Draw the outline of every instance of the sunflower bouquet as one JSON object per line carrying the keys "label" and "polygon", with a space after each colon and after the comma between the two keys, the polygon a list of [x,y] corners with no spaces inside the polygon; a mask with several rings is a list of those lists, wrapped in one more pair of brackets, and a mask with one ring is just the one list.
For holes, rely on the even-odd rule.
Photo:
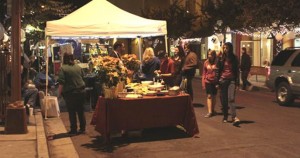
{"label": "sunflower bouquet", "polygon": [[116,87],[118,83],[122,81],[126,81],[127,73],[127,69],[119,64],[120,62],[120,60],[119,59],[108,56],[97,56],[99,57],[95,57],[91,58],[91,66],[93,66],[93,69],[96,74],[97,78],[101,84],[102,83],[106,88]]}
{"label": "sunflower bouquet", "polygon": [[138,57],[134,54],[126,54],[121,57],[124,65],[127,69],[132,71],[136,72],[140,70],[141,61],[136,58]]}

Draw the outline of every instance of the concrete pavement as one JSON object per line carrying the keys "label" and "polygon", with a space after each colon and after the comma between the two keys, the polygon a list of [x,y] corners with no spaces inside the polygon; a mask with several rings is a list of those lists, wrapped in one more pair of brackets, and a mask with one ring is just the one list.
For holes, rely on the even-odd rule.
{"label": "concrete pavement", "polygon": [[[79,157],[77,152],[70,137],[67,135],[67,131],[61,119],[59,118],[53,118],[43,119],[41,112],[37,109],[35,111],[35,115],[29,117],[28,132],[27,134],[4,134],[4,125],[0,126],[0,154],[2,158],[12,158],[21,156],[25,158],[32,158],[36,157],[41,158],[45,158],[52,157],[50,158],[62,157],[66,157],[75,158]],[[254,88],[251,90],[268,90],[264,83],[265,81],[265,76],[252,76],[248,80],[253,84]],[[200,79],[200,76],[195,78]]]}
{"label": "concrete pavement", "polygon": [[3,124],[0,127],[0,152],[1,158],[13,158],[17,157],[32,158],[36,157],[41,158],[47,158],[49,157],[49,153],[46,138],[43,120],[41,113],[42,112],[35,112],[35,115],[29,117],[29,122],[27,126],[28,130],[29,131],[25,134],[5,134],[4,132],[5,128]]}

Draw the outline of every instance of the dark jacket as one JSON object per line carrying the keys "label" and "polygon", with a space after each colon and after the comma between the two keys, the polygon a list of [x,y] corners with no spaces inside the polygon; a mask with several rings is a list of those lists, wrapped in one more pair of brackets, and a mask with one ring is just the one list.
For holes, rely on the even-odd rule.
{"label": "dark jacket", "polygon": [[85,83],[83,79],[84,74],[82,69],[76,64],[74,65],[63,65],[60,69],[58,80],[59,84],[63,85],[63,88],[62,92],[65,96],[66,93],[71,93],[75,91],[80,91],[84,89],[85,87]]}
{"label": "dark jacket", "polygon": [[[108,55],[115,58],[121,58],[121,55],[120,54],[114,51],[111,51],[111,53],[110,51]],[[116,55],[116,53],[117,53],[117,54]],[[118,54],[118,57],[117,55]]]}
{"label": "dark jacket", "polygon": [[246,53],[243,53],[241,58],[241,62],[240,69],[242,71],[250,71],[251,65],[251,60],[250,56]]}
{"label": "dark jacket", "polygon": [[182,70],[184,76],[194,76],[196,71],[196,69],[198,66],[198,60],[197,56],[195,52],[190,51],[190,53],[189,51],[184,60],[184,61],[183,65]]}
{"label": "dark jacket", "polygon": [[142,71],[145,75],[146,80],[153,80],[153,77],[155,77],[155,75],[154,71],[156,70],[160,70],[160,60],[156,57],[155,56],[152,60],[145,62],[143,60],[142,67]]}

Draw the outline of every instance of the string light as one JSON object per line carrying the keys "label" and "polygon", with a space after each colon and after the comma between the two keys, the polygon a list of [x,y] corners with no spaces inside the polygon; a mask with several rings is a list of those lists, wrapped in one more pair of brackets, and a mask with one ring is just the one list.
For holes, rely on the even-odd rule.
{"label": "string light", "polygon": [[[271,32],[273,35],[277,35],[275,34],[280,33],[282,35],[284,35],[291,31],[292,32],[294,32],[295,36],[299,36],[300,34],[300,26],[298,25],[292,26],[285,24],[287,25],[280,25],[278,29],[274,29],[273,27],[257,28],[249,27],[252,29],[247,29],[235,30],[231,30],[231,34],[232,33],[245,36],[249,36],[257,38],[263,37],[264,38],[268,38]],[[257,32],[260,32],[260,34],[257,34]],[[242,30],[244,31],[241,31]]]}

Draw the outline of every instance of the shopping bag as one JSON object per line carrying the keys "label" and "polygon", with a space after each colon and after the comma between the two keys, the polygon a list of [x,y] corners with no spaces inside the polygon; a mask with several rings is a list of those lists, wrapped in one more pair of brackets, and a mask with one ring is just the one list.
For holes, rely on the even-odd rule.
{"label": "shopping bag", "polygon": [[180,86],[180,88],[182,91],[186,91],[187,87],[187,79],[184,77],[183,76]]}

